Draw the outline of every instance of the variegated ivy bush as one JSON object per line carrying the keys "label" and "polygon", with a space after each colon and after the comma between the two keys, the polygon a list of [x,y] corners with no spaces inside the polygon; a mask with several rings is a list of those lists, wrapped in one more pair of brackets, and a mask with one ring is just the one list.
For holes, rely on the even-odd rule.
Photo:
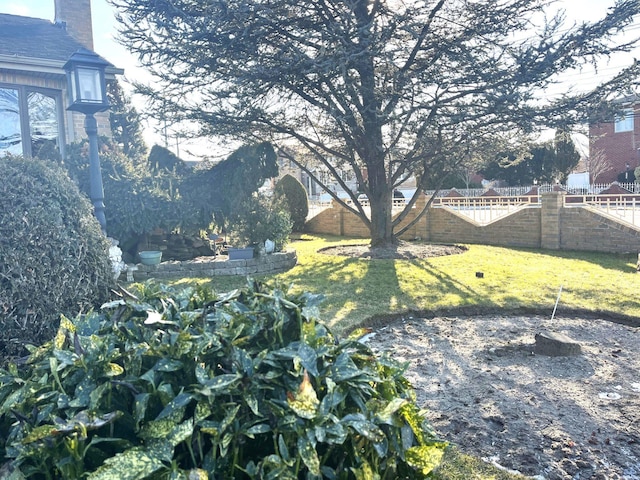
{"label": "variegated ivy bush", "polygon": [[63,321],[55,339],[42,347],[32,349],[27,361],[0,372],[0,438],[5,439],[1,453],[6,462],[0,471],[1,478],[121,479],[411,479],[428,477],[440,461],[446,444],[436,439],[414,401],[413,393],[400,365],[388,358],[376,358],[368,347],[354,337],[340,341],[316,319],[318,297],[307,293],[293,294],[250,280],[246,288],[219,296],[206,289],[174,291],[154,283],[145,284],[98,311]]}

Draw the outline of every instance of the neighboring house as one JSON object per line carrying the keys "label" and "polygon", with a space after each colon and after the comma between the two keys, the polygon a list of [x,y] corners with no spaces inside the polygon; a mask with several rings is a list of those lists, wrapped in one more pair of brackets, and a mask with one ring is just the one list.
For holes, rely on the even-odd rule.
{"label": "neighboring house", "polygon": [[[640,122],[637,117],[640,113],[640,101],[635,98],[628,98],[623,101],[623,115],[614,121],[591,124],[589,128],[589,171],[592,175],[591,182],[608,183],[619,180],[623,182],[628,181],[633,181],[633,170],[640,165]],[[592,177],[597,174],[596,179]]]}
{"label": "neighboring house", "polygon": [[[84,129],[84,114],[67,111],[67,81],[63,67],[71,55],[82,48],[93,51],[93,38],[90,0],[55,0],[55,23],[41,19],[4,14],[0,14],[0,156],[9,153],[35,157],[41,148],[55,145],[64,157],[64,146],[86,136]],[[99,135],[111,135],[108,112],[96,114]],[[123,70],[111,66],[106,69],[107,80],[113,80],[116,74],[122,74]]]}

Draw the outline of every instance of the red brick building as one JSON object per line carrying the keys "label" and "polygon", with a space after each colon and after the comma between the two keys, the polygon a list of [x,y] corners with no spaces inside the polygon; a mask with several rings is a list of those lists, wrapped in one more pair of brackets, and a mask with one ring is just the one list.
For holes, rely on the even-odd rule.
{"label": "red brick building", "polygon": [[[623,116],[614,121],[589,125],[589,171],[591,175],[591,181],[595,183],[610,183],[617,180],[622,175],[621,181],[633,181],[633,172],[640,164],[640,101],[636,98],[627,100],[624,104]],[[597,177],[593,178],[595,173]]]}

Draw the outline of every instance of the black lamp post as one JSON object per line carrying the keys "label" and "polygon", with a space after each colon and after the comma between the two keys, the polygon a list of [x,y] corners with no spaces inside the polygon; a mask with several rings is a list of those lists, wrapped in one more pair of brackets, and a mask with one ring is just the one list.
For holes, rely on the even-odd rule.
{"label": "black lamp post", "polygon": [[92,51],[82,48],[72,54],[64,66],[67,76],[69,103],[67,110],[76,111],[86,114],[84,126],[89,140],[89,155],[90,195],[94,208],[94,213],[101,226],[103,232],[106,236],[106,223],[103,187],[97,139],[97,124],[94,113],[109,110],[109,103],[106,94],[105,69],[111,64]]}

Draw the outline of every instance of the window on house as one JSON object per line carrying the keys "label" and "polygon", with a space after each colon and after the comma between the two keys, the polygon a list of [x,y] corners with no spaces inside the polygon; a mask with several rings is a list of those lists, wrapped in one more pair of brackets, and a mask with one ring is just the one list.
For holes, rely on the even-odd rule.
{"label": "window on house", "polygon": [[0,86],[0,156],[11,154],[30,156],[36,156],[43,151],[50,152],[63,146],[62,135],[62,121],[61,98],[60,92],[21,86]]}
{"label": "window on house", "polygon": [[624,115],[620,118],[616,119],[614,126],[614,132],[618,133],[619,132],[626,132],[634,130],[634,113],[633,109],[629,108],[624,110]]}
{"label": "window on house", "polygon": [[30,138],[31,146],[31,156],[37,156],[42,151],[47,151],[58,146],[59,130],[56,99],[54,96],[48,95],[38,92],[29,92],[27,96]]}
{"label": "window on house", "polygon": [[22,141],[20,123],[20,113],[18,99],[18,91],[14,89],[4,88],[0,88],[0,155],[9,154],[22,154]]}

